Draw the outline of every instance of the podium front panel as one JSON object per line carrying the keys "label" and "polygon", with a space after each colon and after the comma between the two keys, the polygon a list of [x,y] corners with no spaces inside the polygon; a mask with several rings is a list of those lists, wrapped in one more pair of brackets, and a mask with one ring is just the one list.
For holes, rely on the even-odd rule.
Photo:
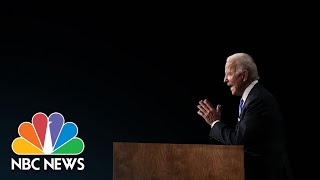
{"label": "podium front panel", "polygon": [[116,180],[204,180],[208,179],[217,180],[244,180],[244,166],[243,162],[244,158],[243,151],[243,146],[229,145],[218,145],[196,144],[172,144],[150,143],[140,143],[118,142],[113,142],[113,179]]}

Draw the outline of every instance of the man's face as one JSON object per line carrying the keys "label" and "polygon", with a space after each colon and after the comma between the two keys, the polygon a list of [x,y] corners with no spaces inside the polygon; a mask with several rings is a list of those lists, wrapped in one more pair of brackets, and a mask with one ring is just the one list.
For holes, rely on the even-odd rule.
{"label": "man's face", "polygon": [[243,93],[245,89],[245,86],[243,80],[243,73],[237,74],[236,73],[236,63],[230,61],[226,63],[225,68],[225,74],[224,81],[230,88],[232,95],[241,96],[242,96]]}

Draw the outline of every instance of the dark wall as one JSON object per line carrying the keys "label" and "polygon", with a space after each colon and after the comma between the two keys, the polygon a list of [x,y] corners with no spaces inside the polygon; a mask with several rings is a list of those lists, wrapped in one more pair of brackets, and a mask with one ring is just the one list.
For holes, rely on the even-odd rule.
{"label": "dark wall", "polygon": [[[7,179],[17,179],[29,175],[34,179],[76,178],[80,179],[97,178],[112,179],[112,141],[139,142],[218,144],[220,143],[209,139],[209,126],[196,114],[199,99],[207,98],[215,104],[222,104],[223,117],[232,125],[237,112],[238,98],[231,96],[229,89],[223,82],[225,58],[235,52],[248,52],[256,60],[261,78],[260,81],[278,98],[287,122],[288,146],[291,160],[297,176],[302,175],[300,162],[304,159],[301,155],[304,148],[296,145],[303,142],[301,133],[297,133],[302,117],[307,117],[302,113],[291,113],[302,109],[292,98],[303,92],[304,88],[298,88],[302,81],[299,75],[304,70],[301,48],[306,48],[305,44],[296,43],[292,39],[303,40],[298,33],[293,37],[286,32],[294,26],[289,19],[285,25],[270,21],[265,17],[254,25],[251,15],[243,18],[223,19],[206,12],[196,13],[192,11],[151,11],[146,12],[136,11],[121,11],[111,12],[98,7],[84,10],[74,9],[18,9],[2,11],[1,19],[0,42],[1,115],[0,138],[1,156],[0,160],[1,176]],[[67,121],[74,121],[79,127],[78,136],[85,141],[85,149],[81,156],[85,158],[85,171],[10,171],[10,158],[19,158],[11,151],[11,142],[18,136],[17,129],[20,123],[30,120],[36,112],[43,112],[48,115],[54,112],[61,112]]]}

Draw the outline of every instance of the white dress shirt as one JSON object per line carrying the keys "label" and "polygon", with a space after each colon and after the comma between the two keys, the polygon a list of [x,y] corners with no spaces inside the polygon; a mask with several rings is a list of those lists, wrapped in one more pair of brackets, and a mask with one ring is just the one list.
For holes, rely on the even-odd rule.
{"label": "white dress shirt", "polygon": [[[259,80],[253,80],[255,81],[251,82],[249,86],[247,87],[242,95],[241,100],[242,98],[244,102],[243,103],[244,105],[246,100],[248,96],[248,95],[254,86],[258,81]],[[218,120],[214,121],[211,125],[211,129],[217,122],[220,122],[220,120]],[[238,117],[238,121],[240,120]]]}

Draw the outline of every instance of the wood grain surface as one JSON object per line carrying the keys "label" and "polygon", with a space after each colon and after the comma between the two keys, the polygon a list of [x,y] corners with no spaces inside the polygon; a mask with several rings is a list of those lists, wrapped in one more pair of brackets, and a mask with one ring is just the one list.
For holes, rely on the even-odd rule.
{"label": "wood grain surface", "polygon": [[195,144],[171,144],[149,143],[141,143],[113,142],[113,179],[116,180],[203,180],[209,179],[216,180],[244,180],[243,146]]}

